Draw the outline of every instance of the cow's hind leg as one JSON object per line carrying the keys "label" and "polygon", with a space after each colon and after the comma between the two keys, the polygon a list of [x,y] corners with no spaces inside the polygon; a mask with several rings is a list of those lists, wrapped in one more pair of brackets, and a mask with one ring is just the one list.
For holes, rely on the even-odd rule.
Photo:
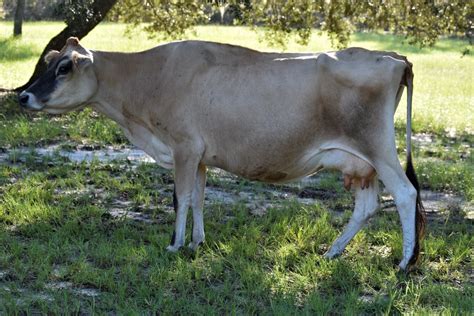
{"label": "cow's hind leg", "polygon": [[197,249],[199,245],[203,243],[205,238],[203,218],[203,208],[204,194],[206,179],[206,165],[200,164],[198,168],[195,186],[193,190],[192,197],[191,205],[193,213],[193,222],[192,241],[187,246],[193,250]]}
{"label": "cow's hind leg", "polygon": [[328,258],[334,258],[342,253],[349,242],[364,225],[367,221],[377,210],[379,206],[378,197],[379,190],[377,177],[375,176],[370,181],[367,187],[363,186],[360,179],[355,180],[353,184],[352,184],[355,189],[355,206],[353,214],[349,222],[343,232],[332,245],[325,255]]}
{"label": "cow's hind leg", "polygon": [[384,184],[389,193],[393,196],[399,215],[402,227],[403,241],[403,258],[399,265],[402,270],[406,270],[410,266],[415,264],[418,258],[419,246],[419,241],[420,237],[417,232],[417,192],[412,184],[403,171],[398,161],[393,161],[392,164],[376,162],[376,169],[380,179]]}

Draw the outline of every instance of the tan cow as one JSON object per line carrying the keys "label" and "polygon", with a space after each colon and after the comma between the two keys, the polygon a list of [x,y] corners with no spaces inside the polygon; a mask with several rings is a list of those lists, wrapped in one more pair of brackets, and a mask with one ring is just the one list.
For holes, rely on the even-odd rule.
{"label": "tan cow", "polygon": [[[339,255],[351,239],[378,208],[378,178],[382,181],[395,200],[401,221],[403,233],[403,257],[399,268],[406,269],[416,264],[419,253],[419,244],[424,224],[416,179],[411,160],[411,105],[413,73],[406,58],[395,53],[352,48],[336,52],[316,54],[288,54],[264,53],[236,46],[200,41],[175,42],[137,53],[124,53],[93,51],[82,47],[76,38],[70,38],[60,52],[52,51],[47,55],[48,69],[40,78],[19,96],[20,104],[28,110],[41,110],[56,114],[82,108],[89,105],[118,123],[132,143],[141,148],[165,168],[175,168],[176,227],[168,251],[176,251],[185,244],[186,214],[190,206],[193,211],[193,231],[190,246],[193,250],[204,241],[203,202],[207,166],[218,167],[249,179],[275,183],[294,180],[314,173],[322,169],[339,169],[344,175],[344,185],[355,190],[355,210],[346,228],[325,255],[330,258]],[[394,128],[394,114],[404,86],[408,86],[407,147],[407,171],[405,176],[397,156]]]}

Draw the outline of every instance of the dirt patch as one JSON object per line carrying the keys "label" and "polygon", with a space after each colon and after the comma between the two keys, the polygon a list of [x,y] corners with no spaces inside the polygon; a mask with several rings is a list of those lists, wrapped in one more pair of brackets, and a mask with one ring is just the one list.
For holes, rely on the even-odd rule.
{"label": "dirt patch", "polygon": [[8,157],[12,155],[17,155],[20,162],[24,162],[25,160],[24,156],[30,154],[35,154],[44,157],[51,157],[57,155],[76,163],[97,161],[102,162],[111,162],[117,160],[125,160],[137,164],[147,162],[154,162],[153,159],[141,150],[131,147],[117,148],[110,146],[103,148],[99,148],[87,146],[78,146],[78,149],[70,150],[64,150],[58,145],[52,145],[47,147],[31,149],[32,148],[22,147],[11,150],[3,149],[0,153],[0,161],[8,161]]}
{"label": "dirt patch", "polygon": [[388,258],[392,253],[392,249],[389,247],[385,245],[379,246],[374,245],[369,248],[369,253],[373,254],[374,255],[379,256],[383,258]]}
{"label": "dirt patch", "polygon": [[[424,206],[426,215],[430,218],[446,217],[455,213],[455,215],[468,220],[474,220],[474,203],[467,202],[461,196],[451,193],[441,192],[437,192],[429,190],[421,190],[420,194],[422,202]],[[387,211],[396,211],[396,206],[394,200],[387,192],[383,192],[381,196],[381,208]]]}
{"label": "dirt patch", "polygon": [[154,223],[155,221],[147,214],[146,214],[139,212],[131,211],[117,208],[113,208],[108,210],[108,212],[112,217],[117,218],[123,219],[124,218],[132,220],[137,221],[148,223]]}
{"label": "dirt patch", "polygon": [[234,194],[217,187],[206,187],[205,190],[205,202],[215,203],[230,204],[234,204],[240,200],[239,195]]}
{"label": "dirt patch", "polygon": [[60,282],[52,282],[48,283],[45,285],[45,289],[56,291],[68,290],[69,291],[77,295],[85,296],[90,297],[97,297],[100,295],[100,291],[94,288],[85,288],[75,287],[72,282],[68,282],[62,281]]}
{"label": "dirt patch", "polygon": [[423,133],[420,133],[412,135],[412,140],[414,144],[414,146],[418,148],[419,147],[428,146],[434,143],[434,140],[435,138],[433,134]]}
{"label": "dirt patch", "polygon": [[312,199],[316,199],[325,200],[337,198],[337,192],[320,189],[306,188],[305,188],[298,193],[298,197],[301,198],[308,199],[308,198]]}
{"label": "dirt patch", "polygon": [[464,202],[462,198],[453,194],[440,192],[435,192],[426,190],[422,190],[420,195],[426,212],[436,213],[437,212],[442,212],[455,206],[459,206]]}

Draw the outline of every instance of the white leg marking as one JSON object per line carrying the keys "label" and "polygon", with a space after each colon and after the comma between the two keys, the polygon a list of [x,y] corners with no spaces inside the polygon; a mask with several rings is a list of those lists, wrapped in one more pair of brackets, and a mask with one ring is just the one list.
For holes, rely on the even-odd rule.
{"label": "white leg marking", "polygon": [[416,227],[415,223],[416,213],[416,190],[411,186],[407,187],[404,187],[395,199],[401,222],[402,226],[403,238],[403,258],[399,265],[400,269],[406,270],[408,264],[413,254],[414,249],[416,241],[415,242],[416,237],[415,232]]}
{"label": "white leg marking", "polygon": [[353,186],[355,189],[355,205],[354,212],[350,220],[342,234],[337,239],[325,255],[326,258],[334,258],[342,253],[347,245],[359,230],[364,226],[367,221],[377,210],[379,206],[378,197],[379,190],[377,177],[374,177],[370,183],[368,188],[362,190],[360,184],[357,180]]}
{"label": "white leg marking", "polygon": [[193,224],[192,241],[187,246],[193,250],[197,250],[199,245],[204,242],[205,236],[203,218],[203,209],[204,193],[206,181],[206,167],[200,164],[197,172],[196,183],[192,195],[192,199],[191,204],[193,212]]}
{"label": "white leg marking", "polygon": [[174,235],[174,244],[167,246],[167,250],[171,252],[176,252],[184,245],[185,241],[186,218],[189,207],[190,198],[190,194],[185,195],[181,195],[177,194],[178,204],[178,208],[176,216],[175,228]]}
{"label": "white leg marking", "polygon": [[175,252],[184,245],[185,241],[186,219],[188,210],[193,196],[193,192],[196,185],[196,180],[198,172],[200,155],[194,154],[189,149],[194,144],[183,144],[189,146],[184,146],[181,148],[177,148],[174,153],[175,165],[175,191],[178,204],[176,218],[174,236],[174,242],[166,248],[168,251]]}
{"label": "white leg marking", "polygon": [[399,164],[397,163],[398,167],[394,168],[388,165],[384,164],[378,167],[377,171],[382,181],[387,189],[393,197],[399,214],[402,227],[403,241],[403,258],[399,265],[401,269],[405,270],[413,254],[416,236],[415,230],[416,204],[416,200],[417,192],[405,175]]}

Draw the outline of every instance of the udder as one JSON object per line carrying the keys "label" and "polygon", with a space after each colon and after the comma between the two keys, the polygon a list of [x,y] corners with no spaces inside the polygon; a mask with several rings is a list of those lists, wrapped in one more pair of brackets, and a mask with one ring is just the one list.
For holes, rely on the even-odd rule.
{"label": "udder", "polygon": [[320,161],[321,166],[325,169],[333,169],[340,170],[344,176],[344,187],[348,190],[354,185],[359,184],[362,189],[368,188],[371,181],[376,174],[375,170],[371,164],[355,155],[343,150],[335,149],[327,150],[322,153],[322,157]]}

